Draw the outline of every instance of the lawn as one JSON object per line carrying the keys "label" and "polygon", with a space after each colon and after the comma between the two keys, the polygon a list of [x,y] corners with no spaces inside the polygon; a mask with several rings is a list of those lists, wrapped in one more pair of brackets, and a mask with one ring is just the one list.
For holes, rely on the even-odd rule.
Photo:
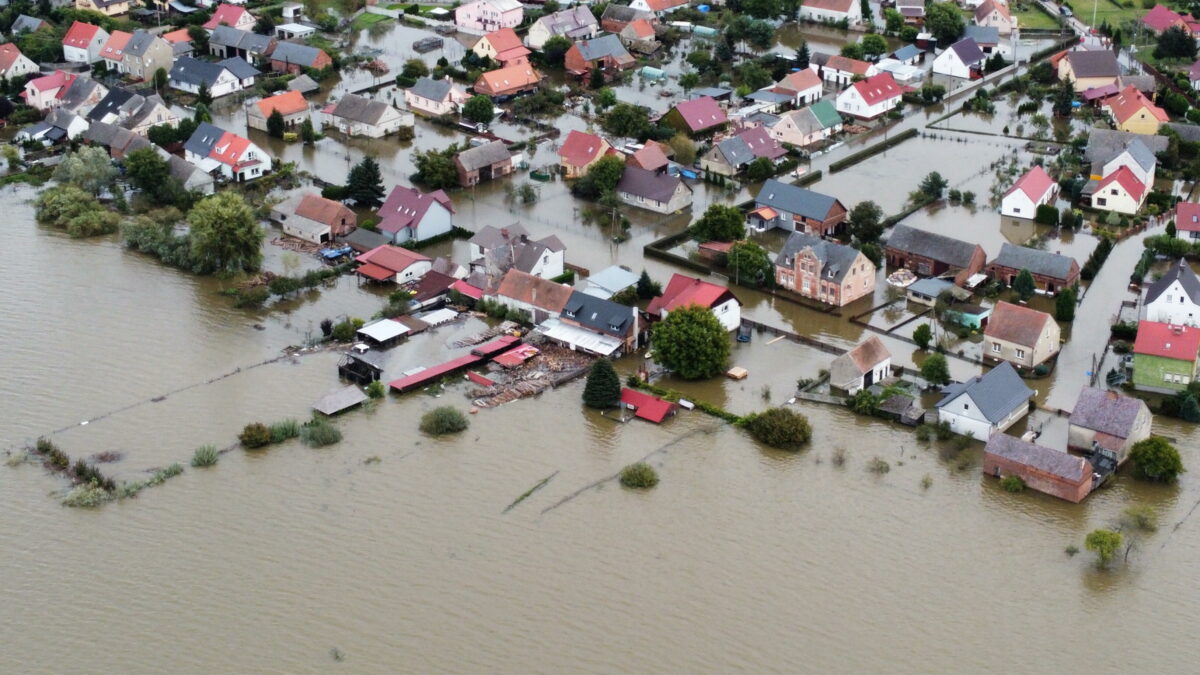
{"label": "lawn", "polygon": [[353,23],[353,28],[357,30],[365,29],[379,23],[392,20],[390,17],[382,15],[365,13],[356,17]]}
{"label": "lawn", "polygon": [[[1093,2],[1071,2],[1076,18],[1095,28],[1105,22],[1114,27],[1121,27],[1124,32],[1125,24],[1138,21],[1148,12],[1149,8],[1143,7],[1140,0],[1132,3],[1134,7],[1126,7],[1111,0],[1093,0]],[[1095,19],[1093,23],[1093,7],[1095,11]],[[1149,6],[1153,8],[1153,3]]]}
{"label": "lawn", "polygon": [[1013,13],[1018,19],[1019,25],[1022,29],[1042,29],[1055,30],[1059,28],[1058,20],[1031,3],[1023,6],[1018,6]]}

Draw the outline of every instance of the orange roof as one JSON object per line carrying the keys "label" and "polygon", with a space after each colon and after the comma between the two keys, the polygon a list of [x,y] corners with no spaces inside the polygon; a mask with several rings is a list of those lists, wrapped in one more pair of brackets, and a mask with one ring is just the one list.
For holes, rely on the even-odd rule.
{"label": "orange roof", "polygon": [[6,43],[0,46],[0,72],[7,72],[22,54],[18,47],[11,43]]}
{"label": "orange roof", "polygon": [[163,39],[172,44],[182,43],[192,41],[187,29],[180,29],[166,33],[161,36]]}
{"label": "orange roof", "polygon": [[687,0],[647,0],[647,5],[652,11],[659,12],[664,11],[687,4]]}
{"label": "orange roof", "polygon": [[299,203],[295,208],[294,213],[299,216],[331,226],[335,226],[342,222],[353,223],[356,219],[354,212],[339,202],[328,199],[315,194],[305,194]]}
{"label": "orange roof", "polygon": [[777,88],[785,89],[789,91],[798,92],[805,91],[812,88],[822,86],[821,81],[816,72],[808,68],[807,68],[788,74],[777,83]]}
{"label": "orange roof", "polygon": [[1117,95],[1106,100],[1103,105],[1108,108],[1119,124],[1123,123],[1145,109],[1160,122],[1168,122],[1169,118],[1166,112],[1153,103],[1133,85],[1128,85]]}
{"label": "orange roof", "polygon": [[87,48],[92,40],[100,29],[99,26],[75,20],[63,39],[64,46],[69,46],[81,48]]}
{"label": "orange roof", "polygon": [[503,28],[487,34],[482,37],[481,40],[487,40],[495,51],[499,53],[519,47],[523,47],[521,40],[512,28]]}
{"label": "orange roof", "polygon": [[276,110],[285,116],[307,111],[308,105],[302,94],[295,89],[263,99],[256,104],[264,117],[268,117]]}
{"label": "orange roof", "polygon": [[123,60],[123,52],[126,46],[132,37],[132,33],[118,30],[113,32],[103,46],[100,53],[101,57],[108,60],[119,61]]}
{"label": "orange roof", "polygon": [[839,55],[831,55],[826,63],[826,68],[848,72],[858,75],[866,75],[872,64],[864,61],[853,59]]}
{"label": "orange roof", "polygon": [[588,165],[599,157],[601,152],[607,148],[607,144],[600,136],[576,130],[571,130],[559,151],[560,161],[565,164],[581,167]]}
{"label": "orange roof", "polygon": [[985,336],[1003,340],[1019,345],[1030,347],[1036,345],[1041,336],[1046,325],[1054,320],[1049,314],[1027,307],[1001,301],[996,304],[985,328]]}
{"label": "orange roof", "polygon": [[626,25],[626,30],[632,29],[633,34],[640,38],[649,38],[655,36],[655,31],[652,25],[645,19],[638,19]]}
{"label": "orange roof", "polygon": [[483,73],[475,84],[475,88],[484,90],[496,94],[517,90],[528,86],[535,85],[541,80],[540,74],[533,68],[527,64],[519,64]]}
{"label": "orange roof", "polygon": [[497,296],[508,298],[552,312],[561,312],[573,291],[572,287],[529,274],[515,268],[507,270],[496,292]]}
{"label": "orange roof", "polygon": [[[360,263],[369,263],[375,266],[390,270],[395,274],[403,271],[413,264],[424,261],[431,261],[428,257],[401,247],[384,244],[358,256],[355,260]],[[359,271],[365,269],[360,266]]]}
{"label": "orange roof", "polygon": [[214,145],[208,157],[229,165],[237,165],[243,154],[250,145],[250,140],[228,131]]}

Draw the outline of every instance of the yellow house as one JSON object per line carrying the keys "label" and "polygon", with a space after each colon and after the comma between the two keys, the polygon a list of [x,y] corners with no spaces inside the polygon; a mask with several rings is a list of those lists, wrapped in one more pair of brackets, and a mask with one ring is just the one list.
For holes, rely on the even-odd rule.
{"label": "yellow house", "polygon": [[1102,104],[1102,108],[1108,112],[1119,130],[1132,133],[1151,135],[1157,134],[1161,125],[1169,121],[1169,117],[1165,111],[1154,104],[1134,86],[1129,85],[1118,94],[1107,99]]}
{"label": "yellow house", "polygon": [[75,9],[86,10],[99,12],[108,16],[116,16],[126,14],[130,11],[130,0],[75,0]]}
{"label": "yellow house", "polygon": [[1106,50],[1085,50],[1068,52],[1058,63],[1058,71],[1059,79],[1072,82],[1076,93],[1092,88],[1115,84],[1121,71],[1113,52]]}

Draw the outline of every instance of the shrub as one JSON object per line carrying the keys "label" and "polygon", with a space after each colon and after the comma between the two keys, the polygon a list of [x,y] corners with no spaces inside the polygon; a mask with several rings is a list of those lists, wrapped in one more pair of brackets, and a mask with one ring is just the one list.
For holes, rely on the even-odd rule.
{"label": "shrub", "polygon": [[595,361],[587,378],[583,394],[583,401],[589,408],[604,409],[615,407],[620,403],[621,393],[621,387],[619,377],[610,360],[601,357]]}
{"label": "shrub", "polygon": [[872,458],[868,464],[868,471],[880,475],[887,474],[890,470],[890,463],[877,456]]}
{"label": "shrub", "polygon": [[1179,474],[1185,472],[1178,450],[1164,439],[1156,436],[1152,436],[1133,445],[1130,451],[1130,458],[1134,463],[1135,475],[1140,478],[1154,481],[1169,482],[1174,482]]}
{"label": "shrub", "polygon": [[1024,481],[1018,476],[1010,475],[1002,478],[999,482],[1000,487],[1006,491],[1012,493],[1019,493],[1023,491],[1026,486]]}
{"label": "shrub", "polygon": [[921,480],[920,485],[923,490],[929,490],[933,483],[933,480],[930,474],[925,474]]}
{"label": "shrub", "polygon": [[315,419],[304,425],[300,432],[301,440],[311,447],[323,447],[337,443],[342,440],[342,433],[329,422],[323,419]]}
{"label": "shrub", "polygon": [[1158,530],[1158,515],[1151,506],[1144,504],[1128,506],[1122,513],[1122,524],[1126,524],[1143,531],[1148,532],[1152,532]]}
{"label": "shrub", "polygon": [[355,338],[357,329],[354,325],[353,321],[349,320],[345,320],[334,325],[331,336],[335,341],[342,342],[352,342]]}
{"label": "shrub", "polygon": [[212,445],[205,445],[195,449],[191,462],[192,467],[209,467],[217,464],[219,457],[219,453],[216,447]]}
{"label": "shrub", "polygon": [[657,473],[653,467],[643,462],[638,462],[627,466],[623,468],[620,474],[620,481],[622,485],[629,488],[642,489],[654,487],[659,481]]}
{"label": "shrub", "polygon": [[270,443],[274,444],[282,442],[299,436],[301,432],[301,427],[299,422],[294,419],[286,419],[274,423],[269,427],[270,433]]}
{"label": "shrub", "polygon": [[378,399],[383,398],[386,392],[386,388],[382,381],[376,380],[369,383],[366,388],[367,395],[372,399]]}
{"label": "shrub", "polygon": [[244,447],[248,449],[253,449],[263,447],[271,443],[272,439],[271,430],[265,425],[261,423],[252,423],[246,425],[239,436],[239,440]]}
{"label": "shrub", "polygon": [[450,406],[443,406],[434,409],[422,416],[419,428],[424,433],[435,436],[460,432],[468,429],[469,423],[465,415],[460,411]]}
{"label": "shrub", "polygon": [[811,438],[811,425],[805,416],[789,409],[776,407],[768,409],[760,413],[749,415],[742,421],[742,425],[759,441],[771,447],[782,449],[797,450],[809,442]]}
{"label": "shrub", "polygon": [[1122,543],[1122,536],[1119,532],[1103,529],[1097,529],[1088,534],[1085,540],[1085,548],[1097,554],[1097,565],[1103,568],[1109,564]]}
{"label": "shrub", "polygon": [[63,506],[90,508],[97,507],[113,499],[114,494],[95,483],[87,483],[75,487],[62,499]]}

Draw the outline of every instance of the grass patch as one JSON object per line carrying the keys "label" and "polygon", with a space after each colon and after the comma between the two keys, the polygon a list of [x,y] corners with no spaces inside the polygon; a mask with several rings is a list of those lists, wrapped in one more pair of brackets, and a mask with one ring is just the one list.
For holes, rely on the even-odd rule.
{"label": "grass patch", "polygon": [[868,471],[869,471],[878,475],[889,473],[891,468],[889,463],[876,455],[868,464]]}
{"label": "grass patch", "polygon": [[1028,4],[1021,8],[1012,10],[1012,13],[1018,20],[1020,28],[1027,29],[1055,30],[1059,28],[1059,23],[1057,19],[1046,12],[1040,9],[1034,4]]}
{"label": "grass patch", "polygon": [[212,445],[205,445],[195,449],[191,462],[191,466],[196,467],[208,467],[216,465],[219,459],[219,453],[216,447]]}
{"label": "grass patch", "polygon": [[365,29],[380,23],[393,20],[389,17],[384,15],[365,13],[355,18],[352,25],[354,29],[359,30]]}
{"label": "grass patch", "polygon": [[922,490],[926,490],[930,489],[933,483],[933,480],[930,474],[925,474],[920,481],[920,485]]}
{"label": "grass patch", "polygon": [[627,466],[623,468],[620,474],[620,481],[623,486],[635,489],[644,489],[654,487],[659,481],[658,475],[654,468],[643,462],[639,462]]}
{"label": "grass patch", "polygon": [[114,499],[114,493],[105,489],[95,482],[76,486],[63,498],[62,505],[75,508],[95,508]]}
{"label": "grass patch", "polygon": [[271,443],[279,443],[300,436],[301,432],[301,425],[296,419],[286,419],[274,423],[269,427],[270,433]]}
{"label": "grass patch", "polygon": [[323,447],[335,444],[341,441],[343,437],[340,431],[326,420],[316,419],[304,425],[300,432],[301,440],[311,447]]}
{"label": "grass patch", "polygon": [[1122,513],[1122,525],[1127,525],[1145,532],[1155,532],[1158,528],[1158,516],[1154,509],[1148,505],[1143,504],[1139,505],[1132,505],[1126,508]]}
{"label": "grass patch", "polygon": [[1023,492],[1026,486],[1024,481],[1018,476],[1010,475],[1000,479],[999,483],[1001,488],[1010,493],[1018,493]]}

